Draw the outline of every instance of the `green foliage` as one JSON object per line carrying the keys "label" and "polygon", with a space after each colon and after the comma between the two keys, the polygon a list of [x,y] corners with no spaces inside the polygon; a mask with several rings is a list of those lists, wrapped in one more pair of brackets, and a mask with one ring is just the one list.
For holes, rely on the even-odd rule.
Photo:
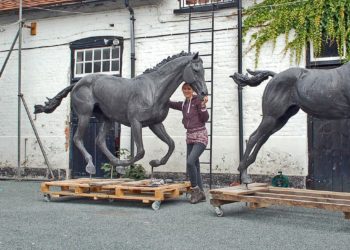
{"label": "green foliage", "polygon": [[[109,178],[119,178],[117,177],[131,178],[137,180],[145,179],[147,176],[146,177],[146,172],[142,165],[143,164],[132,164],[126,168],[125,174],[122,176],[120,176],[110,163],[103,163],[101,167],[101,168],[104,172],[104,177]],[[132,156],[130,156],[130,152],[126,149],[120,149],[118,153],[119,157],[123,159],[128,159]]]}
{"label": "green foliage", "polygon": [[[251,49],[255,48],[256,54],[256,66],[257,64],[261,48],[266,42],[272,41],[275,46],[277,37],[283,34],[285,37],[285,45],[284,52],[290,51],[293,58],[299,63],[304,49],[307,42],[312,42],[316,57],[321,51],[322,39],[328,39],[338,44],[338,53],[348,61],[350,57],[350,0],[344,0],[263,0],[263,1],[248,8],[244,14],[248,16],[244,21],[243,34],[246,35],[248,30],[254,28],[258,28],[253,33],[251,39]],[[344,54],[344,47],[347,50]],[[290,37],[292,33],[294,37]]]}
{"label": "green foliage", "polygon": [[102,169],[104,173],[104,177],[107,178],[115,178],[119,177],[117,172],[115,170],[114,172],[113,166],[109,163],[104,163],[101,165],[101,169]]}
{"label": "green foliage", "polygon": [[146,177],[146,172],[142,165],[140,164],[134,164],[130,166],[129,166],[126,171],[125,175],[122,177],[129,178],[130,178],[138,180],[145,179]]}

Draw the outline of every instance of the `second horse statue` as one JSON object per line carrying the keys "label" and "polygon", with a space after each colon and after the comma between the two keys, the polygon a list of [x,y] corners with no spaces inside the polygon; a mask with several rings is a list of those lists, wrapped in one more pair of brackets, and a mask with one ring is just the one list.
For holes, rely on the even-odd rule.
{"label": "second horse statue", "polygon": [[247,184],[253,182],[247,173],[247,169],[255,160],[260,149],[270,136],[282,128],[288,121],[293,116],[301,109],[311,116],[321,119],[333,120],[346,119],[350,119],[350,63],[347,63],[342,66],[334,69],[316,69],[292,68],[286,70],[278,74],[271,71],[247,71],[252,75],[251,77],[241,74],[235,73],[232,77],[235,82],[241,86],[257,86],[269,77],[273,77],[266,85],[262,99],[262,111],[263,115],[261,123],[258,127],[251,135],[247,143],[246,149],[238,167],[241,174],[241,182]]}
{"label": "second horse statue", "polygon": [[[165,59],[152,69],[148,69],[142,74],[132,79],[129,79],[107,75],[99,74],[93,74],[85,76],[75,84],[70,85],[57,94],[54,98],[50,99],[44,105],[35,105],[35,114],[43,112],[50,113],[54,111],[60,104],[62,100],[71,92],[71,103],[74,110],[78,117],[78,126],[74,138],[74,143],[83,155],[87,163],[86,172],[93,174],[97,172],[92,160],[92,157],[87,151],[83,143],[83,136],[89,124],[89,119],[93,115],[99,119],[102,123],[96,139],[96,143],[114,166],[127,166],[143,158],[145,151],[143,146],[142,133],[142,127],[149,127],[153,133],[169,146],[168,151],[165,156],[158,160],[154,160],[150,161],[150,166],[155,167],[166,164],[175,147],[174,142],[167,133],[162,123],[167,116],[169,110],[168,103],[171,96],[182,82],[188,82],[201,99],[208,93],[204,77],[203,61],[196,52],[196,54],[181,52],[181,53]],[[122,160],[119,159],[109,151],[106,145],[106,135],[114,121],[131,127],[137,149],[136,155],[130,159]]]}

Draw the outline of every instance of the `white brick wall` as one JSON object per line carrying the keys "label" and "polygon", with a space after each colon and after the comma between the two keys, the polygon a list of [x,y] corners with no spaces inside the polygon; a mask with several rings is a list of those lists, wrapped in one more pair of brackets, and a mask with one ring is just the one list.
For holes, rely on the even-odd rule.
{"label": "white brick wall", "polygon": [[[43,103],[46,96],[52,97],[69,84],[70,66],[70,55],[69,42],[90,36],[113,35],[125,37],[123,61],[123,77],[130,77],[130,27],[128,10],[122,8],[85,15],[76,14],[65,16],[38,19],[34,16],[27,17],[28,21],[32,19],[38,22],[38,36],[30,36],[28,30],[24,30],[23,54],[22,91],[32,112],[34,104]],[[238,111],[237,88],[230,76],[237,70],[237,50],[236,9],[218,10],[215,24],[214,93],[214,114],[213,167],[215,173],[237,173],[236,169],[239,161],[238,138]],[[188,14],[173,14],[173,10],[178,7],[177,1],[157,1],[152,5],[135,7],[136,65],[136,74],[140,74],[147,68],[152,67],[166,57],[187,50],[188,42]],[[283,129],[271,137],[259,154],[256,162],[250,169],[250,173],[265,174],[273,174],[282,169],[284,173],[291,175],[307,175],[307,150],[306,115],[300,111]],[[12,55],[4,74],[0,81],[2,92],[0,96],[0,115],[3,123],[0,127],[0,167],[8,166],[17,167],[17,50]],[[65,131],[69,117],[69,98],[66,98],[55,112],[49,115],[41,114],[36,117],[35,123],[53,168],[68,168],[69,157]],[[171,109],[168,117],[164,123],[167,130],[175,141],[176,148],[167,165],[159,167],[158,171],[185,171],[185,131],[181,123],[181,113]],[[255,129],[261,120],[261,98],[265,83],[255,88],[245,88],[243,92],[244,118],[244,136],[246,140]],[[22,108],[22,160],[27,159],[26,166],[46,168],[44,161],[25,113]],[[293,65],[288,56],[283,57],[282,50],[285,40],[279,39],[274,51],[269,44],[263,48],[258,69],[267,69],[279,72]],[[167,146],[153,135],[149,128],[144,128],[143,135],[146,155],[140,162],[149,170],[148,161],[154,158],[161,158],[166,152]],[[10,19],[6,17],[0,17],[0,25],[6,30],[0,33],[0,66],[2,64],[16,32],[16,25],[5,25]],[[254,50],[244,54],[244,68],[254,68]],[[128,148],[130,140],[129,128],[122,127],[122,148]],[[171,99],[176,100],[183,100],[182,92],[178,89]],[[248,46],[247,41],[244,45],[245,52]],[[204,172],[209,170],[203,166]],[[109,26],[113,23],[114,27]]]}

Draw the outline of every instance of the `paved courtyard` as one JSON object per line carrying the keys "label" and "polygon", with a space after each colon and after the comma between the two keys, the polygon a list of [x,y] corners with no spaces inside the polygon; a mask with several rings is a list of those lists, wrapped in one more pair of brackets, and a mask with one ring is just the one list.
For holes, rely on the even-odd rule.
{"label": "paved courtyard", "polygon": [[61,199],[57,201],[45,202],[40,191],[40,182],[0,181],[0,249],[133,249],[283,249],[325,249],[348,250],[350,245],[350,220],[345,220],[342,213],[325,211],[316,209],[292,208],[276,206],[254,210],[250,210],[242,203],[223,205],[224,217],[217,217],[209,201],[194,205],[189,204],[184,196],[176,200],[164,202],[158,211],[153,211],[149,205],[138,202],[115,201],[111,203],[103,200],[71,199]]}

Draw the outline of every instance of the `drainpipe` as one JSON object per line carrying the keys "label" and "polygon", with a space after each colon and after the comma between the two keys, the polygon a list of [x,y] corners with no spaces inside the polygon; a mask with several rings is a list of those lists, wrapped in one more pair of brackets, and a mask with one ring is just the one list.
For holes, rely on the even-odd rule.
{"label": "drainpipe", "polygon": [[[131,73],[130,78],[134,78],[135,76],[135,63],[136,59],[135,54],[135,43],[134,26],[135,20],[134,16],[134,12],[133,8],[129,5],[129,0],[125,0],[125,5],[128,10],[129,10],[130,16],[130,43],[131,47],[130,51],[131,51],[130,57],[131,61]],[[134,152],[135,151],[134,146],[133,134],[131,131],[130,138],[131,136],[130,147],[130,153],[132,157],[135,155]]]}
{"label": "drainpipe", "polygon": [[[240,160],[242,160],[243,156],[243,114],[242,91],[242,87],[238,85],[238,98],[239,118],[239,152]],[[242,73],[242,0],[238,0],[238,73]]]}

